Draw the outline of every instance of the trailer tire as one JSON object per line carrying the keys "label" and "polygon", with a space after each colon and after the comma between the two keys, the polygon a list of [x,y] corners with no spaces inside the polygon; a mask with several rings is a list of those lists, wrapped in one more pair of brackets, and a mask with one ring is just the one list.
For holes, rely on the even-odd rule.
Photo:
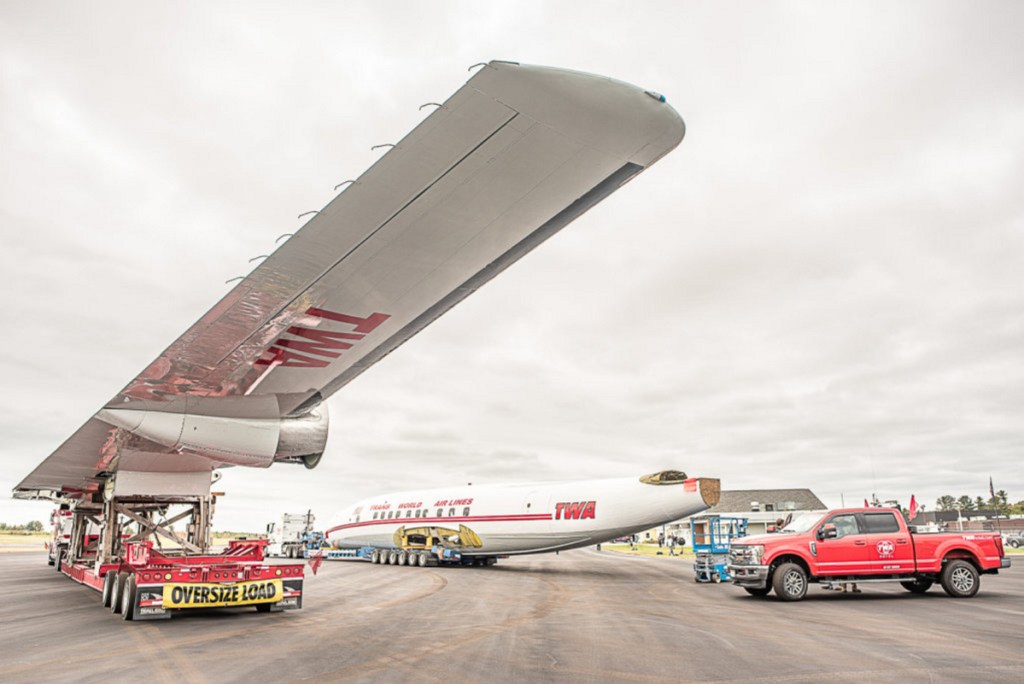
{"label": "trailer tire", "polygon": [[772,586],[777,596],[784,601],[797,601],[803,599],[806,594],[808,585],[806,572],[800,565],[790,562],[785,562],[775,569],[772,578]]}
{"label": "trailer tire", "polygon": [[417,558],[419,567],[427,567],[428,563],[428,554],[425,552],[418,554]]}
{"label": "trailer tire", "polygon": [[929,579],[917,579],[913,580],[900,582],[901,586],[912,593],[919,594],[924,594],[930,589],[933,584],[933,580]]}
{"label": "trailer tire", "polygon": [[407,565],[408,556],[404,550],[397,553],[397,565],[402,566]]}
{"label": "trailer tire", "polygon": [[111,570],[105,574],[102,595],[102,605],[109,608],[111,604],[114,585],[116,582],[117,571]]}
{"label": "trailer tire", "polygon": [[980,587],[980,578],[977,570],[973,564],[965,560],[959,559],[952,559],[947,562],[943,568],[940,578],[941,585],[947,594],[954,598],[970,598],[977,594]]}
{"label": "trailer tire", "polygon": [[134,574],[128,576],[127,580],[121,594],[121,615],[123,620],[130,621],[134,619],[134,612],[137,590],[137,583]]}
{"label": "trailer tire", "polygon": [[117,574],[112,588],[110,608],[112,613],[116,614],[120,613],[121,605],[121,596],[127,581],[128,574],[123,572]]}
{"label": "trailer tire", "polygon": [[418,565],[418,553],[414,551],[408,551],[407,554],[407,566],[413,566]]}
{"label": "trailer tire", "polygon": [[770,585],[767,585],[763,587],[743,587],[746,592],[752,596],[761,597],[767,596],[771,592],[772,588]]}

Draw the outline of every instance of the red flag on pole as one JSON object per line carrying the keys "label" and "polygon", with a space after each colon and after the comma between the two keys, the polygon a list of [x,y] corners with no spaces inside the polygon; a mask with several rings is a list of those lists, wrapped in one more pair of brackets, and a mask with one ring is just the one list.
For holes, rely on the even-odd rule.
{"label": "red flag on pole", "polygon": [[869,507],[869,503],[867,499],[864,499],[864,506],[865,508]]}
{"label": "red flag on pole", "polygon": [[917,507],[916,500],[913,494],[910,501],[908,516],[908,520],[913,521],[917,514]]}

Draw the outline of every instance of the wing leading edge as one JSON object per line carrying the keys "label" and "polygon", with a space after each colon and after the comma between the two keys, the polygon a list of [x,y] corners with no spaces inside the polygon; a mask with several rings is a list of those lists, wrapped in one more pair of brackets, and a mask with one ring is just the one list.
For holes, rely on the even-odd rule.
{"label": "wing leading edge", "polygon": [[205,470],[225,464],[267,466],[274,461],[318,458],[327,437],[326,408],[320,402],[677,145],[684,135],[683,119],[656,94],[608,78],[558,69],[491,61],[252,272],[22,482],[15,491],[96,490],[116,468],[163,471]]}

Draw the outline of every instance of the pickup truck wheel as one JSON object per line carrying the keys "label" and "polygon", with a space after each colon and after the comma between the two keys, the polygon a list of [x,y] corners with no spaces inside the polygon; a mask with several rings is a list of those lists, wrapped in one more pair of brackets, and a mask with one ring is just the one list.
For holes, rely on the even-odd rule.
{"label": "pickup truck wheel", "polygon": [[806,573],[801,566],[790,562],[781,564],[774,572],[772,579],[772,586],[777,596],[784,601],[798,601],[805,597],[808,585]]}
{"label": "pickup truck wheel", "polygon": [[771,586],[766,586],[764,587],[744,587],[744,590],[749,594],[753,596],[763,597],[769,594],[771,590]]}
{"label": "pickup truck wheel", "polygon": [[941,574],[941,585],[948,595],[955,598],[966,598],[973,597],[978,591],[980,587],[979,575],[975,567],[967,561],[959,559],[955,559],[946,563]]}
{"label": "pickup truck wheel", "polygon": [[1007,541],[1007,545],[1011,548],[1017,548],[1020,546],[1020,542],[1015,539],[1011,539]]}
{"label": "pickup truck wheel", "polygon": [[933,580],[924,579],[920,580],[904,581],[900,583],[902,587],[915,594],[924,594],[930,589],[933,584]]}

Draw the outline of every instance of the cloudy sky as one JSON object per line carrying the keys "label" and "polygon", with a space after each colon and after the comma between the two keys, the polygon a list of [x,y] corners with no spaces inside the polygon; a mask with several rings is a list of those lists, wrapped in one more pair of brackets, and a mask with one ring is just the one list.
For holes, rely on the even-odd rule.
{"label": "cloudy sky", "polygon": [[[398,140],[425,115],[417,106],[446,98],[465,82],[471,64],[497,58],[601,73],[664,93],[687,122],[687,137],[676,151],[465,301],[331,399],[332,435],[321,467],[226,471],[216,527],[253,530],[285,511],[312,509],[321,516],[366,495],[419,486],[637,475],[668,467],[722,479],[724,488],[810,487],[830,506],[871,496],[932,503],[941,493],[987,495],[989,477],[1014,500],[1024,499],[1024,190],[1024,6],[1019,3],[626,3],[578,2],[217,3],[0,3],[0,209],[3,335],[0,339],[0,493],[12,487],[228,290],[223,281],[249,271],[248,258],[272,251],[275,238],[300,226],[297,214],[326,205],[336,183],[360,175],[379,156],[369,146]],[[47,506],[3,499],[0,521],[45,518]]]}

